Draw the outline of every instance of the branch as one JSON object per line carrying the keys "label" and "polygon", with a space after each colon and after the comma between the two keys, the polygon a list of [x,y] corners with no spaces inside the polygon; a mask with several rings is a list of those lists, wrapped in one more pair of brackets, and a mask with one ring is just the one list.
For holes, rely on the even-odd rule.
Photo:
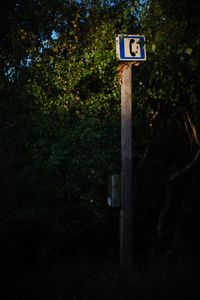
{"label": "branch", "polygon": [[190,170],[192,169],[192,168],[197,162],[200,155],[200,148],[199,148],[196,154],[191,162],[187,164],[184,168],[177,172],[176,172],[170,176],[167,182],[166,191],[166,197],[164,202],[163,207],[160,212],[159,215],[157,223],[157,232],[158,238],[161,238],[162,236],[163,226],[165,218],[170,206],[172,197],[173,195],[172,191],[173,192],[171,183],[176,179],[185,174]]}
{"label": "branch", "polygon": [[142,158],[138,168],[141,169],[143,166],[149,153],[149,151],[151,147],[151,146],[149,143],[146,147],[146,148],[142,156]]}
{"label": "branch", "polygon": [[186,113],[188,122],[191,128],[192,134],[194,139],[199,146],[200,144],[197,134],[195,125],[193,124],[189,115],[188,112]]}
{"label": "branch", "polygon": [[188,112],[186,111],[184,115],[184,121],[185,129],[191,145],[192,145],[193,141],[194,140],[195,140],[196,144],[200,146],[200,142],[197,134],[196,128],[191,119]]}
{"label": "branch", "polygon": [[169,185],[167,185],[166,190],[166,196],[165,201],[163,207],[160,212],[157,223],[157,234],[158,238],[161,238],[162,235],[163,225],[165,218],[165,217],[167,213],[171,202],[172,194],[171,186]]}
{"label": "branch", "polygon": [[190,162],[183,168],[179,171],[176,172],[169,177],[168,181],[169,183],[174,181],[177,178],[183,175],[189,171],[197,162],[200,155],[200,147],[199,149],[191,162]]}

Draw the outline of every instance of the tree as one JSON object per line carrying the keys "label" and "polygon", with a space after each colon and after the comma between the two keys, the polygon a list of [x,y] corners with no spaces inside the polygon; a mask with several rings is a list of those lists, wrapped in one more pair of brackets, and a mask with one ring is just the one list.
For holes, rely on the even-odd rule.
{"label": "tree", "polygon": [[[144,154],[141,158],[144,170],[148,167],[154,175],[149,183],[152,187],[155,183],[156,189],[149,188],[152,192],[147,194],[142,193],[141,203],[144,207],[144,199],[155,199],[151,205],[154,209],[146,209],[149,214],[152,211],[153,216],[157,218],[155,212],[160,210],[158,220],[162,220],[162,229],[165,233],[169,232],[171,226],[171,232],[175,232],[177,228],[184,227],[184,220],[192,216],[187,215],[188,211],[191,213],[195,200],[195,191],[197,188],[197,181],[192,179],[189,174],[193,172],[193,178],[196,178],[198,171],[188,168],[188,166],[194,166],[193,162],[198,165],[197,155],[199,150],[199,108],[198,103],[199,87],[199,59],[198,55],[199,35],[199,21],[197,15],[199,5],[197,1],[190,3],[187,1],[176,2],[168,1],[149,1],[142,13],[142,30],[145,34],[147,39],[148,63],[143,66],[138,73],[137,81],[140,88],[137,98],[138,104],[136,108],[138,113],[136,117],[142,118],[146,125],[144,129],[145,137],[142,143],[140,139],[140,147],[144,149]],[[174,180],[173,184],[169,184],[171,177],[178,180]],[[184,172],[185,176],[181,176],[182,171],[187,169],[189,172]],[[141,126],[141,119],[138,119],[138,126]],[[143,171],[139,169],[139,179]],[[165,198],[163,190],[167,189]],[[173,174],[180,174],[175,178]],[[188,200],[189,193],[192,200]],[[143,174],[147,182],[147,177]],[[180,187],[185,185],[185,189]],[[149,153],[150,157],[146,154]]]}
{"label": "tree", "polygon": [[[1,121],[2,127],[1,138],[2,144],[1,161],[5,163],[1,175],[3,179],[2,188],[4,195],[2,217],[6,230],[12,228],[14,236],[24,239],[28,236],[34,241],[37,254],[46,253],[68,236],[87,227],[106,220],[107,211],[106,196],[106,186],[107,176],[113,170],[119,170],[119,91],[115,59],[115,31],[121,28],[125,31],[130,24],[125,2],[91,1],[8,1],[2,13],[6,13],[2,19],[1,44],[1,65],[2,69],[1,104]],[[8,227],[10,215],[15,216],[14,220],[27,228],[24,224],[29,224],[34,236],[42,237],[40,242],[35,241],[33,236],[26,232],[20,233],[15,225]],[[38,227],[35,222],[41,224],[40,233]],[[118,17],[113,21],[114,16]]]}

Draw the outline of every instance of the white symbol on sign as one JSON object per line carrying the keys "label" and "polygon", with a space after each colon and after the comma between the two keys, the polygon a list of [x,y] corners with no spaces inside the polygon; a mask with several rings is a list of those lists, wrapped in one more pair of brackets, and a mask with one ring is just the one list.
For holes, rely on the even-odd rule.
{"label": "white symbol on sign", "polygon": [[124,40],[125,46],[124,44],[125,48],[125,56],[130,57],[130,56],[135,57],[137,57],[141,55],[140,50],[140,40],[137,38],[128,38]]}

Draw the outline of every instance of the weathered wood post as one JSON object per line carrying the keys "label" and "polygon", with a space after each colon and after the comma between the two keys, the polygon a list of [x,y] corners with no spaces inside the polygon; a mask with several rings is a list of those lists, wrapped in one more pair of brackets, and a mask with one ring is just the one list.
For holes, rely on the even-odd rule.
{"label": "weathered wood post", "polygon": [[126,65],[123,69],[122,75],[121,92],[121,165],[122,187],[122,196],[123,202],[122,206],[120,210],[120,263],[122,271],[129,271],[132,267],[133,256],[132,241],[132,214],[133,210],[132,187],[133,186],[132,181],[132,65]]}
{"label": "weathered wood post", "polygon": [[120,74],[121,92],[121,165],[122,187],[122,202],[120,210],[120,261],[121,271],[125,272],[126,274],[131,272],[133,261],[133,237],[132,230],[133,208],[133,177],[132,144],[132,95],[132,66],[138,66],[140,61],[146,60],[145,40],[144,36],[132,35],[117,35],[116,40],[116,49],[117,59],[119,63],[118,73]]}

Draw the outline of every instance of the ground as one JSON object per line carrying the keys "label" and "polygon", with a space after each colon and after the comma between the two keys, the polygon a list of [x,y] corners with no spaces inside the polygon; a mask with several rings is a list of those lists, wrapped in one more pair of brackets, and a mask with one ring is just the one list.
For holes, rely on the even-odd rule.
{"label": "ground", "polygon": [[38,264],[29,266],[25,266],[19,262],[17,266],[10,264],[2,271],[1,277],[1,300],[9,299],[22,300],[51,299],[88,300],[92,299],[99,300],[126,300],[133,299],[138,300],[187,299],[197,299],[200,294],[199,274],[200,266],[200,262],[199,249],[198,245],[181,245],[181,244],[159,254],[154,254],[150,256],[142,255],[138,254],[134,256],[134,264],[132,273],[128,278],[120,273],[117,256],[112,257],[111,252],[106,258],[105,254],[78,252],[67,255],[63,254],[54,256]]}

